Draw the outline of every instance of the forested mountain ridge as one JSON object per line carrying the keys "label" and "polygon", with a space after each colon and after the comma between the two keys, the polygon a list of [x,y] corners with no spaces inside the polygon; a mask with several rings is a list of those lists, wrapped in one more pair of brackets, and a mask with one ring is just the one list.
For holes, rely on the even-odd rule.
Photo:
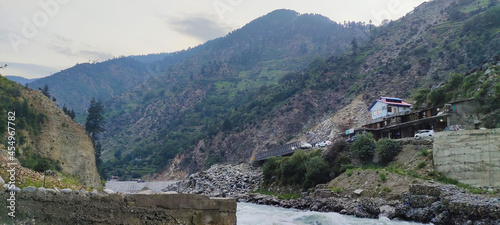
{"label": "forested mountain ridge", "polygon": [[[174,175],[183,176],[220,162],[238,163],[248,161],[253,154],[288,142],[298,137],[310,142],[320,141],[343,131],[329,128],[321,130],[312,129],[339,112],[355,98],[367,102],[384,95],[410,99],[420,88],[428,88],[446,81],[451,72],[465,72],[482,64],[500,53],[500,9],[497,0],[435,0],[424,3],[402,18],[377,27],[372,27],[359,23],[337,24],[322,16],[307,14],[302,15],[289,10],[278,10],[255,20],[244,27],[225,36],[194,48],[197,52],[177,63],[164,66],[160,63],[155,67],[156,75],[106,102],[107,132],[102,138],[105,170],[111,175],[117,175],[124,178],[137,177],[153,173],[163,173],[166,177]],[[153,60],[143,58],[139,63],[145,65]],[[357,116],[364,116],[362,109]]]}
{"label": "forested mountain ridge", "polygon": [[148,78],[160,75],[164,70],[170,66],[178,63],[196,53],[196,48],[189,51],[182,51],[171,53],[165,53],[137,56],[119,57],[102,62],[82,63],[54,74],[29,83],[29,87],[35,89],[42,88],[46,85],[48,86],[51,94],[57,99],[56,103],[61,107],[65,105],[70,109],[74,110],[78,113],[84,113],[88,107],[91,99],[95,98],[103,101],[107,101],[128,91],[132,88],[148,80]]}
{"label": "forested mountain ridge", "polygon": [[12,81],[14,81],[21,84],[21,85],[25,85],[26,84],[34,81],[38,79],[34,78],[36,79],[28,79],[23,77],[17,76],[4,76],[7,78]]}
{"label": "forested mountain ridge", "polygon": [[[243,115],[239,115],[244,106],[257,94],[272,86],[286,81],[287,73],[298,71],[316,56],[328,56],[341,53],[349,49],[353,39],[363,41],[369,37],[369,27],[360,23],[338,24],[320,15],[302,14],[289,10],[276,10],[224,36],[197,47],[201,52],[178,64],[170,67],[160,76],[155,77],[109,103],[109,129],[103,140],[105,159],[109,159],[112,168],[120,168],[123,163],[135,159],[142,159],[136,163],[141,167],[150,167],[140,172],[153,172],[165,166],[178,153],[190,148],[194,144],[219,132],[219,128],[223,127],[228,131],[237,126],[243,128],[243,123],[253,123],[264,111]],[[237,115],[245,117],[238,120],[239,126],[230,121],[230,118]],[[276,98],[287,98],[283,95]]]}
{"label": "forested mountain ridge", "polygon": [[[446,81],[451,72],[463,73],[479,66],[500,54],[500,7],[497,1],[475,1],[465,0],[453,1],[435,0],[423,4],[399,20],[390,22],[373,30],[371,40],[360,44],[349,52],[339,56],[332,56],[326,59],[317,58],[299,73],[290,74],[283,80],[288,82],[265,88],[263,92],[253,97],[241,113],[231,119],[229,124],[236,124],[242,118],[247,118],[253,112],[264,111],[255,123],[245,123],[243,130],[237,127],[229,132],[220,132],[213,138],[197,143],[193,152],[187,151],[177,157],[172,170],[189,168],[189,172],[198,170],[212,161],[223,161],[236,162],[247,161],[253,154],[287,142],[301,135],[307,141],[312,142],[327,138],[331,132],[339,134],[344,130],[315,131],[311,129],[340,110],[358,95],[367,103],[383,95],[411,98],[421,88],[428,88]],[[287,96],[278,99],[274,96]]]}

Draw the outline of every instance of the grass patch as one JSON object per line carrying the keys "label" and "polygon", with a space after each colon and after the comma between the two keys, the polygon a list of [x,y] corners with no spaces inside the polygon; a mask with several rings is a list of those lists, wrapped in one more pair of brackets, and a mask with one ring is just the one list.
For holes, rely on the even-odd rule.
{"label": "grass patch", "polygon": [[387,174],[381,173],[379,174],[382,181],[383,182],[385,182],[387,180],[386,175]]}
{"label": "grass patch", "polygon": [[417,167],[421,169],[425,167],[426,166],[426,162],[424,161],[422,161],[418,163],[417,166]]}
{"label": "grass patch", "polygon": [[417,156],[422,157],[427,157],[429,154],[429,150],[421,150],[417,155]]}
{"label": "grass patch", "polygon": [[330,191],[331,191],[338,194],[342,193],[344,190],[342,188],[334,187],[330,187]]}

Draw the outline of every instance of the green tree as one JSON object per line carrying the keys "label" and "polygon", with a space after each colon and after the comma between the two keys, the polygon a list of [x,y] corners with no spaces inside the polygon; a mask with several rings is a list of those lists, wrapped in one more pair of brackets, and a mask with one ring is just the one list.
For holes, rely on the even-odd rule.
{"label": "green tree", "polygon": [[306,171],[305,176],[305,180],[303,184],[303,188],[306,189],[316,186],[318,184],[325,183],[329,181],[330,179],[330,175],[329,166],[327,162],[323,160],[321,156],[315,156],[317,157],[313,157],[307,161],[305,165]]}
{"label": "green tree", "polygon": [[421,88],[423,89],[419,89],[413,96],[413,99],[416,101],[414,105],[414,108],[418,109],[422,108],[427,101],[428,96],[431,91],[429,88]]}
{"label": "green tree", "polygon": [[356,38],[353,38],[351,42],[353,55],[357,55],[358,51],[358,43]]}
{"label": "green tree", "polygon": [[365,132],[365,133],[357,135],[355,140],[350,147],[351,151],[353,152],[355,156],[362,160],[367,161],[371,159],[373,157],[376,144],[372,134],[367,132]]}
{"label": "green tree", "polygon": [[394,156],[396,156],[402,149],[401,143],[392,139],[384,138],[378,141],[375,148],[375,155],[378,156],[378,157],[380,161],[378,162],[384,165],[385,165],[391,161],[393,160]]}
{"label": "green tree", "polygon": [[297,150],[288,160],[284,160],[281,166],[281,176],[282,184],[286,185],[289,184],[302,184],[303,182],[306,171],[305,164],[310,157],[302,150]]}
{"label": "green tree", "polygon": [[447,101],[446,96],[446,91],[444,88],[440,87],[435,89],[430,92],[427,98],[427,100],[430,104],[431,106],[435,106],[444,105],[446,102]]}
{"label": "green tree", "polygon": [[96,102],[95,98],[92,98],[89,108],[87,112],[88,114],[86,119],[85,128],[85,129],[92,139],[93,142],[95,142],[99,134],[105,131],[104,125],[105,123],[103,113],[104,113],[104,109],[103,105],[101,101]]}
{"label": "green tree", "polygon": [[263,176],[264,180],[264,184],[268,185],[274,182],[277,177],[278,177],[280,170],[280,165],[282,157],[280,156],[274,156],[276,157],[271,157],[267,159],[262,168]]}
{"label": "green tree", "polygon": [[322,155],[323,159],[327,161],[330,165],[334,165],[334,163],[339,154],[340,153],[349,149],[348,143],[343,139],[340,139],[336,141],[323,152],[322,151]]}
{"label": "green tree", "polygon": [[51,94],[50,96],[48,85],[46,84],[43,89],[41,88],[38,89],[42,92],[43,96],[44,95],[48,98],[50,99],[51,98]]}
{"label": "green tree", "polygon": [[104,170],[102,164],[101,155],[102,149],[100,144],[97,139],[99,134],[105,131],[104,124],[105,123],[103,113],[104,113],[104,109],[103,105],[101,101],[96,102],[95,98],[92,98],[88,111],[88,113],[85,125],[85,129],[90,136],[94,147],[95,154],[95,158],[96,166],[100,175],[103,176],[104,174]]}

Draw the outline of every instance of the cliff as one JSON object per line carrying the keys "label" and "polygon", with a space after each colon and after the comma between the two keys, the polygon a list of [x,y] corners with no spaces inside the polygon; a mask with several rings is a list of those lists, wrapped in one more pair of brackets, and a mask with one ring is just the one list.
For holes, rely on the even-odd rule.
{"label": "cliff", "polygon": [[39,92],[34,90],[26,89],[21,90],[21,96],[27,100],[29,106],[39,113],[47,115],[42,125],[40,134],[36,135],[28,135],[26,144],[18,147],[22,153],[23,149],[33,148],[35,152],[41,156],[52,160],[59,163],[62,173],[77,177],[84,185],[95,187],[101,187],[100,177],[97,171],[94,153],[94,149],[90,138],[82,127],[68,116],[50,100]]}

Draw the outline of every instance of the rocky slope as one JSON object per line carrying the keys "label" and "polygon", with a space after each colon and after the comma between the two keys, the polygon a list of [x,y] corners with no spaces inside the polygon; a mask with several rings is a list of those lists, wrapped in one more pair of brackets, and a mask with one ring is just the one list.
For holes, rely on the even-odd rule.
{"label": "rocky slope", "polygon": [[181,193],[196,194],[200,194],[212,197],[228,197],[237,198],[257,189],[261,181],[261,168],[252,167],[247,164],[231,165],[227,165],[215,164],[210,169],[190,175],[188,179],[167,187],[162,191],[175,191]]}
{"label": "rocky slope", "polygon": [[22,97],[28,101],[29,106],[38,112],[42,113],[47,116],[41,127],[41,133],[35,137],[31,136],[27,136],[26,144],[18,147],[21,152],[29,148],[33,150],[42,157],[48,158],[59,163],[62,172],[69,175],[77,177],[83,184],[93,187],[101,187],[100,177],[97,171],[95,162],[94,149],[90,138],[85,131],[84,128],[70,118],[50,100],[38,91],[25,89],[21,93]]}

